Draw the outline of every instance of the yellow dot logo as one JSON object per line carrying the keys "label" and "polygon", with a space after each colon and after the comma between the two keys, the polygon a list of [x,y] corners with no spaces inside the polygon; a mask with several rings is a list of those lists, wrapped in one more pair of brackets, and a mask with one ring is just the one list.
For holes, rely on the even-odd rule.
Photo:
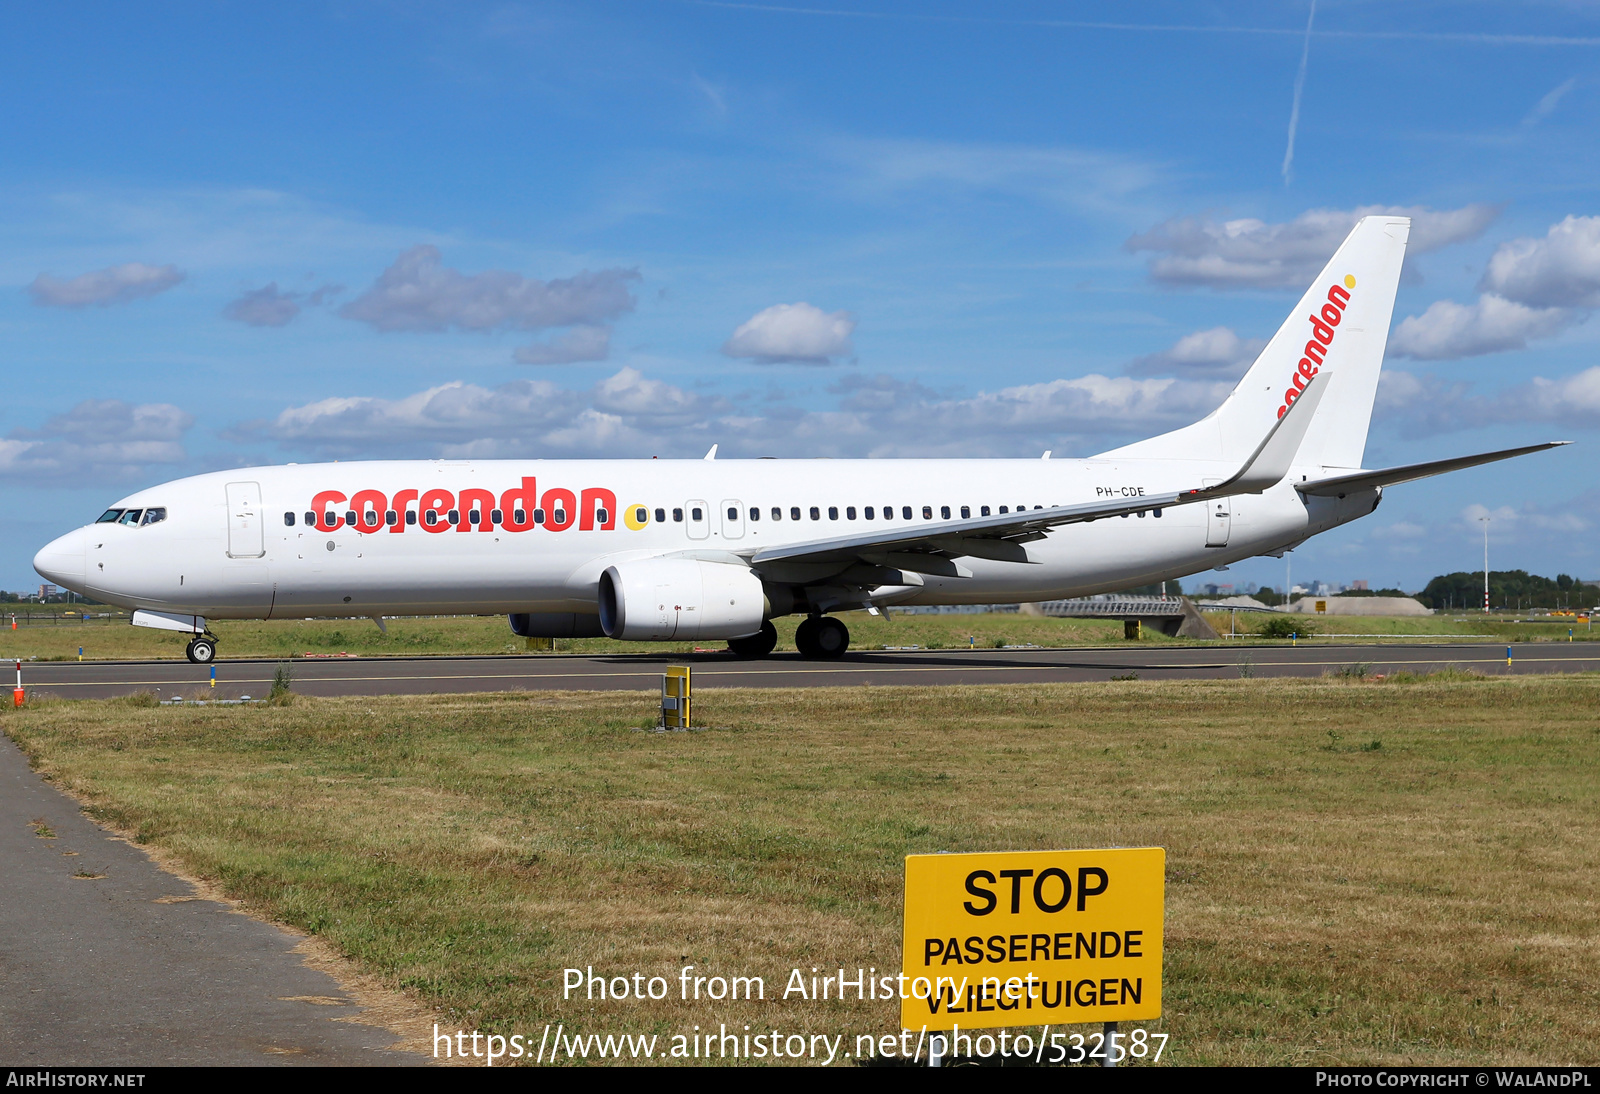
{"label": "yellow dot logo", "polygon": [[630,530],[639,531],[649,524],[649,511],[644,505],[629,505],[624,510],[624,523]]}
{"label": "yellow dot logo", "polygon": [[1346,275],[1344,279],[1344,283],[1347,289],[1353,290],[1356,284],[1356,280],[1353,275]]}

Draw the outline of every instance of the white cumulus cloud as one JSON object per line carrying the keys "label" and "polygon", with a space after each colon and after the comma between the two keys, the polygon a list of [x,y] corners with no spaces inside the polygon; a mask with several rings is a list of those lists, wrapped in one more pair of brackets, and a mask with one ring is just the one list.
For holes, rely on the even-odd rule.
{"label": "white cumulus cloud", "polygon": [[366,292],[340,309],[340,316],[367,323],[381,331],[532,330],[577,325],[598,325],[631,311],[635,302],[627,286],[641,277],[637,270],[616,268],[581,272],[569,278],[542,281],[499,269],[470,275],[444,266],[438,247],[421,244],[402,253]]}
{"label": "white cumulus cloud", "polygon": [[737,402],[697,393],[625,368],[587,388],[568,389],[546,381],[521,380],[491,388],[457,381],[400,398],[340,397],[287,408],[272,421],[249,423],[234,431],[241,437],[274,439],[287,449],[331,456],[529,457],[543,455],[698,456],[715,441],[725,456],[799,456],[1036,455],[1040,449],[1095,451],[1112,441],[1153,433],[1203,417],[1226,396],[1230,383],[1092,375],[1000,389],[964,397],[943,396],[916,383],[888,377],[848,378],[828,390],[840,399],[835,409],[809,409],[771,398],[756,413]]}
{"label": "white cumulus cloud", "polygon": [[1135,359],[1126,366],[1126,373],[1135,376],[1169,375],[1210,378],[1243,376],[1267,343],[1265,339],[1242,339],[1230,328],[1220,326],[1187,335],[1180,339],[1169,349]]}
{"label": "white cumulus cloud", "polygon": [[764,363],[794,362],[820,364],[852,354],[851,335],[857,323],[847,311],[827,313],[805,302],[793,304],[779,304],[762,310],[736,329],[721,349],[729,357],[752,359]]}
{"label": "white cumulus cloud", "polygon": [[102,480],[124,481],[140,476],[153,467],[179,464],[188,457],[180,439],[195,421],[192,416],[172,404],[131,404],[118,400],[84,400],[65,413],[51,418],[37,430],[17,429],[0,442],[0,476],[15,480],[55,484],[91,483]]}
{"label": "white cumulus cloud", "polygon": [[1489,260],[1480,288],[1533,307],[1600,308],[1600,217],[1569,216],[1549,229],[1544,238],[1521,238],[1502,244]]}
{"label": "white cumulus cloud", "polygon": [[1252,217],[1227,221],[1190,217],[1172,219],[1129,239],[1125,247],[1133,252],[1153,252],[1149,273],[1158,282],[1223,289],[1237,288],[1302,289],[1317,274],[1360,218],[1369,215],[1408,216],[1413,220],[1408,252],[1423,253],[1479,236],[1499,214],[1498,207],[1476,204],[1453,210],[1437,211],[1421,207],[1367,206],[1351,210],[1320,209],[1307,211],[1290,222],[1271,224]]}
{"label": "white cumulus cloud", "polygon": [[173,265],[155,266],[134,262],[85,273],[69,279],[58,279],[46,273],[40,273],[27,288],[36,305],[51,307],[80,308],[91,306],[109,306],[157,295],[184,281],[185,274]]}
{"label": "white cumulus cloud", "polygon": [[1485,293],[1473,304],[1465,305],[1449,300],[1436,301],[1422,315],[1406,317],[1395,329],[1388,344],[1388,356],[1424,360],[1456,359],[1524,348],[1529,340],[1552,336],[1581,318],[1565,308],[1534,308],[1492,293]]}

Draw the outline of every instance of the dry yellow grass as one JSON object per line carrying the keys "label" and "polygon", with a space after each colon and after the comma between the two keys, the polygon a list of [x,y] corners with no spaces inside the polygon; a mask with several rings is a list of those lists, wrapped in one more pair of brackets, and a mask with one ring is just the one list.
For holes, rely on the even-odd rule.
{"label": "dry yellow grass", "polygon": [[901,856],[912,852],[1156,844],[1168,848],[1165,1063],[1591,1063],[1600,1058],[1600,761],[1600,677],[1387,680],[1237,681],[708,693],[696,713],[715,728],[685,735],[636,732],[653,719],[651,694],[588,693],[298,701],[286,708],[151,708],[124,701],[44,704],[0,719],[40,767],[114,821],[259,912],[313,934],[460,1027],[535,1035],[550,1021],[581,1032],[676,1032],[727,1025],[848,1034],[893,1032],[898,1019],[892,1003],[563,1003],[562,968],[676,977],[686,963],[706,975],[764,975],[770,1001],[793,969],[897,966]]}

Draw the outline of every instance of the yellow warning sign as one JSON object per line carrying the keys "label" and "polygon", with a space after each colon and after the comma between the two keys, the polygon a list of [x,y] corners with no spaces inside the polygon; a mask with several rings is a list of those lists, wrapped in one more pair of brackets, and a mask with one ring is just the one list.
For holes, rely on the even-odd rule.
{"label": "yellow warning sign", "polygon": [[977,1028],[1153,1019],[1160,1016],[1164,902],[1164,848],[1108,849],[906,856],[903,940],[903,1029]]}

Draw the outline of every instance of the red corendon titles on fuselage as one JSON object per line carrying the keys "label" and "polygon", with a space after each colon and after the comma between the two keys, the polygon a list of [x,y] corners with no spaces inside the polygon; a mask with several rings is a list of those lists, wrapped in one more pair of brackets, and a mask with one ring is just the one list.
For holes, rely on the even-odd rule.
{"label": "red corendon titles on fuselage", "polygon": [[[525,532],[538,528],[559,533],[576,525],[580,531],[614,530],[617,513],[615,492],[596,487],[582,489],[578,495],[563,487],[552,488],[539,495],[536,477],[523,477],[520,484],[498,494],[482,488],[463,488],[458,493],[438,487],[401,490],[390,497],[375,489],[361,489],[351,495],[335,490],[324,490],[315,495],[308,510],[318,531],[330,532],[346,526],[348,513],[357,514],[360,531],[381,531],[386,523],[388,532],[398,534],[413,527],[429,533],[481,531]],[[418,516],[416,524],[409,527],[404,515],[414,502]],[[452,510],[459,512],[459,521],[452,525],[444,516]],[[397,514],[393,522],[385,519],[388,512]],[[501,518],[497,524],[492,517],[497,511]],[[433,523],[426,518],[429,513],[436,514]]]}
{"label": "red corendon titles on fuselage", "polygon": [[1308,316],[1312,329],[1312,337],[1304,347],[1304,355],[1298,362],[1297,370],[1291,377],[1292,385],[1285,393],[1284,400],[1277,413],[1280,419],[1308,383],[1320,370],[1351,297],[1350,291],[1355,287],[1355,277],[1346,275],[1343,286],[1335,284],[1328,289],[1327,302],[1318,313]]}

